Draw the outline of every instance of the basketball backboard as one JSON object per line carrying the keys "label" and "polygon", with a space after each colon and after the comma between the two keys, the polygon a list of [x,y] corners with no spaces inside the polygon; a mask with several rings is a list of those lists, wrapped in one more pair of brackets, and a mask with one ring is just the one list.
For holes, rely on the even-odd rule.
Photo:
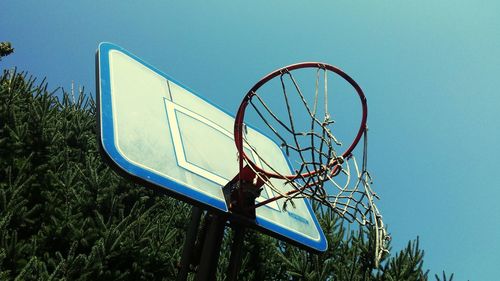
{"label": "basketball backboard", "polygon": [[[233,136],[234,116],[221,109],[183,85],[119,46],[109,43],[101,43],[98,49],[96,60],[97,74],[97,90],[100,143],[102,150],[114,168],[126,173],[134,179],[166,191],[177,198],[210,209],[225,213],[229,212],[222,189],[238,172],[238,158]],[[324,251],[327,247],[326,239],[308,201],[302,198],[294,199],[294,207],[290,206],[285,210],[282,205],[283,201],[279,200],[256,209],[256,218],[252,223],[254,227],[275,237],[315,251]],[[245,148],[246,154],[251,156],[254,151],[271,156],[267,161],[279,170],[286,171],[291,169],[287,159],[279,146],[263,134],[249,126],[245,136],[252,141],[253,149]],[[257,203],[275,195],[270,188],[264,187]],[[256,156],[253,161],[259,161]]]}

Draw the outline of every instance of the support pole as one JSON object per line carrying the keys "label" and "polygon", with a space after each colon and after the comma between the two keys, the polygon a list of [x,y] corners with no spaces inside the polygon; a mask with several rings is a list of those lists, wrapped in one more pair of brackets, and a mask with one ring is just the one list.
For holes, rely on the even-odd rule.
{"label": "support pole", "polygon": [[194,206],[193,205],[190,222],[186,236],[186,239],[183,248],[179,272],[177,279],[177,281],[183,281],[187,280],[188,273],[191,265],[193,261],[193,257],[198,230],[203,210],[199,208]]}
{"label": "support pole", "polygon": [[227,280],[234,281],[238,280],[238,274],[242,263],[244,238],[246,228],[240,224],[235,224],[234,228],[234,235],[231,247],[231,254],[229,263],[227,276]]}
{"label": "support pole", "polygon": [[209,227],[205,237],[205,239],[195,280],[198,281],[216,281],[216,276],[217,268],[221,246],[222,240],[223,238],[226,219],[219,215],[211,214],[207,216],[207,223],[209,223]]}

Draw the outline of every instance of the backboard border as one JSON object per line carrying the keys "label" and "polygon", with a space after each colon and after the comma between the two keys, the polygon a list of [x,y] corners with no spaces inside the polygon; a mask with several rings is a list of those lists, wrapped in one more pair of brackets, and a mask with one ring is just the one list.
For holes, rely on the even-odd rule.
{"label": "backboard border", "polygon": [[[114,50],[121,52],[139,62],[150,70],[167,79],[173,82],[228,115],[234,118],[234,116],[225,110],[166,74],[162,72],[120,46],[107,42],[100,43],[95,57],[96,61],[96,110],[98,142],[100,151],[103,156],[106,163],[115,171],[122,176],[138,184],[152,189],[161,194],[168,194],[168,195],[193,205],[219,213],[220,215],[227,216],[229,220],[236,220],[271,236],[287,242],[299,247],[316,252],[324,252],[328,246],[327,241],[322,229],[309,201],[305,199],[302,199],[311,215],[315,227],[319,236],[317,240],[287,228],[283,227],[263,218],[259,217],[254,221],[229,212],[225,203],[208,196],[185,187],[175,181],[163,178],[151,172],[150,178],[159,178],[156,183],[145,179],[137,174],[133,173],[137,168],[126,161],[116,149],[113,134],[109,139],[109,132],[103,133],[103,128],[101,124],[102,106],[103,104],[101,100],[103,91],[101,87],[104,81],[104,85],[109,94],[111,90],[109,67],[109,51]],[[107,59],[101,60],[101,55],[106,53]],[[158,183],[164,184],[170,188],[159,186]],[[261,131],[250,126],[251,128],[264,135]],[[285,158],[291,168],[289,159]],[[104,74],[106,79],[102,79]],[[101,62],[105,64],[101,66]],[[118,156],[118,161],[115,157]]]}

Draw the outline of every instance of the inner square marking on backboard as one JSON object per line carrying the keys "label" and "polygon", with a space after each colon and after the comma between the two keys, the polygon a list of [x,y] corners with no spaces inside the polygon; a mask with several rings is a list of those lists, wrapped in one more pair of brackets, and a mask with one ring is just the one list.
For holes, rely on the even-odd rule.
{"label": "inner square marking on backboard", "polygon": [[[166,98],[164,98],[165,106],[167,113],[168,120],[173,142],[176,156],[179,166],[205,178],[218,184],[222,187],[231,179],[225,177],[216,171],[210,171],[204,168],[200,165],[192,162],[187,159],[177,114],[180,113],[190,117],[204,125],[208,126],[215,130],[225,137],[229,138],[232,144],[234,141],[233,135],[225,129],[208,119],[190,110],[172,102]],[[269,194],[274,194],[272,190],[267,186],[264,186],[264,192],[255,201],[260,202],[269,198]],[[264,205],[277,211],[281,211],[277,202],[272,202],[272,204]],[[246,145],[244,146],[252,156],[252,158],[259,162],[252,149]],[[236,153],[235,151],[235,163],[236,161]]]}

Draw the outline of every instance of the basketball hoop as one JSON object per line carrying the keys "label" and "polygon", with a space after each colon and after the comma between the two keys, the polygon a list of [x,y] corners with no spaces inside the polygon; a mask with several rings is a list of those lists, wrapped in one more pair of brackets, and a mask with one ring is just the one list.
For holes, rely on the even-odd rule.
{"label": "basketball hoop", "polygon": [[[267,75],[254,85],[245,96],[237,112],[234,127],[234,136],[239,162],[239,173],[231,182],[231,200],[233,209],[251,216],[251,210],[284,198],[284,207],[295,198],[309,198],[334,211],[349,222],[357,221],[360,225],[375,229],[376,238],[375,261],[377,265],[387,249],[386,242],[389,239],[380,214],[374,201],[378,197],[371,189],[372,180],[366,168],[367,162],[367,101],[362,89],[350,76],[338,68],[328,64],[316,62],[305,62],[287,66],[276,70]],[[336,77],[340,77],[354,89],[361,104],[361,116],[359,125],[349,146],[340,153],[341,141],[333,133],[332,127],[335,122],[331,117],[328,106],[332,95],[328,95],[328,78],[332,73]],[[291,171],[280,171],[274,167],[271,160],[263,153],[258,151],[245,136],[246,132],[245,116],[249,107],[259,121],[281,144],[281,148],[287,155],[294,154],[293,160],[299,167],[291,167]],[[280,117],[258,92],[273,82],[281,93],[281,113],[284,105],[286,111],[285,118]],[[314,93],[307,95],[301,88],[293,73],[312,70],[315,74]],[[255,205],[255,199],[264,185],[270,187],[276,195]],[[359,166],[353,152],[363,138],[361,150],[362,162]],[[298,118],[293,113],[299,104],[302,115]],[[305,119],[309,120],[305,129],[297,124],[304,123]],[[283,192],[282,186],[288,186],[289,192]],[[250,149],[251,155],[244,148]],[[324,85],[320,87],[321,80]]]}

